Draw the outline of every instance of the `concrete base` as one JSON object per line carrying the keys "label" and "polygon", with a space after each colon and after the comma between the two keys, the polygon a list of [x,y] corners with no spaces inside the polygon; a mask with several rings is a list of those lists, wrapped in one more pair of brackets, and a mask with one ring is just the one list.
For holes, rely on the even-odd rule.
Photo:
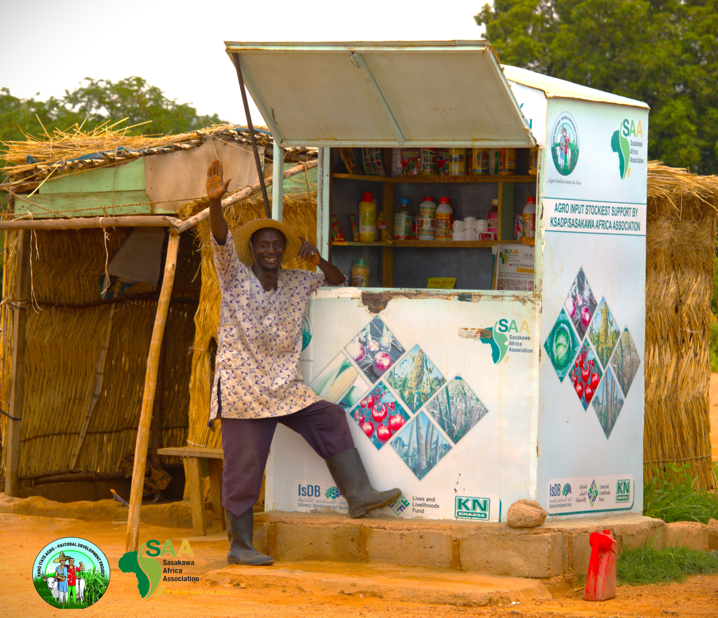
{"label": "concrete base", "polygon": [[410,567],[322,562],[303,562],[299,563],[284,563],[270,567],[246,567],[235,565],[207,573],[205,580],[218,585],[231,585],[243,588],[278,588],[289,592],[381,598],[429,604],[445,604],[465,606],[483,606],[502,602],[525,601],[551,598],[551,594],[542,583],[532,579],[480,575],[473,573],[459,573]]}
{"label": "concrete base", "polygon": [[[668,524],[656,519],[627,514],[565,519],[548,518],[542,526],[531,529],[513,529],[504,523],[410,520],[379,516],[356,520],[332,513],[273,513],[255,513],[255,547],[279,561],[292,563],[314,561],[360,565],[364,564],[436,569],[486,575],[539,579],[552,584],[560,584],[586,574],[591,550],[589,538],[591,532],[609,529],[617,540],[619,552],[625,548],[651,545],[658,549],[668,546],[684,546],[705,551],[718,551],[718,522],[714,520],[708,525],[685,522]],[[127,508],[112,500],[60,503],[37,496],[23,499],[0,494],[0,512],[84,520],[122,522],[127,520]],[[145,506],[141,508],[142,523],[190,529],[192,525],[189,501]],[[226,533],[221,532],[215,541],[226,543]]]}
{"label": "concrete base", "polygon": [[380,564],[407,567],[418,567],[547,580],[569,579],[586,573],[590,554],[589,536],[591,532],[610,529],[618,542],[619,549],[652,543],[657,549],[666,545],[667,527],[663,521],[636,515],[625,515],[558,520],[549,518],[543,526],[532,529],[513,529],[502,523],[477,524],[470,522],[408,520],[382,517],[351,520],[345,516],[323,513],[309,514],[273,512],[255,515],[255,544],[259,550],[272,556],[280,562],[315,561]]}

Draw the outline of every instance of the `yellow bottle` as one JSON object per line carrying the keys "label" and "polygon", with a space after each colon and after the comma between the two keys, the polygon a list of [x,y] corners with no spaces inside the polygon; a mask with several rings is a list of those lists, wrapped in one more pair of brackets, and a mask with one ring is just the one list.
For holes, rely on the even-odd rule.
{"label": "yellow bottle", "polygon": [[376,204],[372,193],[364,193],[361,201],[359,205],[359,236],[360,242],[375,242],[376,236]]}
{"label": "yellow bottle", "polygon": [[355,261],[351,270],[352,280],[352,287],[368,287],[369,283],[369,268],[365,259],[359,259]]}

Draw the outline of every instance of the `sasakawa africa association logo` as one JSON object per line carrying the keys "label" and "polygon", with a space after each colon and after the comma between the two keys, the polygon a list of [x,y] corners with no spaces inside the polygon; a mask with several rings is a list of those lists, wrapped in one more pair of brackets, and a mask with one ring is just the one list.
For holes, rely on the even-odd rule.
{"label": "sasakawa africa association logo", "polygon": [[64,537],[51,542],[40,551],[33,564],[32,579],[36,590],[43,600],[53,607],[61,609],[81,609],[91,606],[101,599],[109,586],[110,576],[110,567],[106,556],[98,546],[91,542],[81,538],[71,537]]}
{"label": "sasakawa africa association logo", "polygon": [[[636,149],[643,147],[643,127],[641,121],[625,119],[621,122],[618,130],[613,133],[611,139],[611,150],[618,155],[618,161],[619,173],[622,180],[630,177],[631,170],[630,163],[643,163],[645,160],[638,157],[639,150]],[[632,158],[635,153],[636,157]]]}
{"label": "sasakawa africa association logo", "polygon": [[579,157],[579,135],[576,122],[572,115],[566,111],[560,113],[554,124],[551,136],[551,144],[550,148],[552,157],[556,170],[563,176],[568,176],[574,171]]}
{"label": "sasakawa africa association logo", "polygon": [[140,546],[139,551],[126,552],[120,559],[118,565],[122,573],[134,573],[137,579],[137,587],[141,597],[146,599],[154,593],[158,597],[163,591],[165,586],[159,586],[160,582],[186,582],[195,583],[200,580],[197,576],[183,573],[184,567],[194,567],[194,554],[188,540],[184,539],[177,550],[171,540],[167,539],[162,546],[157,539],[151,539]]}

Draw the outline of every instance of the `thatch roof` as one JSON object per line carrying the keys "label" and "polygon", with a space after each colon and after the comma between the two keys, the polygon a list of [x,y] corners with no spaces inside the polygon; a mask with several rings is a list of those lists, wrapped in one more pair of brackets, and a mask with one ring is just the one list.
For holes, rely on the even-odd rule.
{"label": "thatch roof", "polygon": [[648,169],[647,230],[646,243],[646,288],[644,470],[646,480],[671,473],[671,466],[689,465],[693,476],[705,487],[714,488],[715,482],[710,442],[709,389],[710,374],[709,349],[713,317],[710,309],[715,261],[715,232],[718,213],[718,177],[693,175],[686,170],[670,168],[659,162],[650,162]]}
{"label": "thatch roof", "polygon": [[669,167],[660,161],[649,161],[648,168],[647,195],[649,204],[654,200],[663,200],[668,204],[680,209],[682,203],[688,200],[695,200],[694,205],[699,208],[703,207],[708,208],[718,209],[718,176],[701,176],[690,172],[686,169]]}
{"label": "thatch roof", "polygon": [[[51,175],[56,176],[96,168],[112,166],[131,161],[141,157],[196,148],[211,139],[250,145],[250,138],[247,126],[223,125],[176,135],[151,136],[147,135],[136,136],[127,134],[132,127],[117,128],[119,123],[111,125],[106,124],[91,131],[84,131],[82,125],[76,125],[65,131],[57,129],[40,137],[26,136],[27,140],[3,142],[0,151],[0,161],[5,161],[7,166],[1,170],[9,178],[0,185],[0,189],[11,190],[16,193],[34,190],[39,182]],[[286,150],[286,161],[305,160],[316,157],[318,151],[314,148],[291,148]],[[260,145],[270,147],[274,144],[271,134],[266,128],[255,128],[255,136]],[[271,148],[266,154],[271,158]]]}

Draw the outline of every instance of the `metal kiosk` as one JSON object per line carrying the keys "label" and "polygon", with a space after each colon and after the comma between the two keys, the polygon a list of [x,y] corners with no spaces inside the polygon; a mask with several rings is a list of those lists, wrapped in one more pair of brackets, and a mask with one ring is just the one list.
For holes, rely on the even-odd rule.
{"label": "metal kiosk", "polygon": [[[501,64],[487,41],[332,43],[227,43],[227,54],[240,62],[245,81],[275,139],[275,161],[281,160],[282,147],[313,146],[320,148],[317,245],[348,275],[354,261],[363,257],[369,266],[369,287],[320,289],[308,307],[303,358],[304,379],[322,396],[342,404],[372,481],[379,490],[400,486],[405,495],[383,513],[408,518],[502,521],[509,505],[520,498],[535,498],[553,515],[642,510],[642,450],[644,405],[645,257],[648,108],[642,103]],[[331,240],[332,215],[351,239],[350,219],[365,192],[372,194],[391,231],[394,210],[403,197],[416,209],[423,196],[448,197],[456,218],[486,218],[493,199],[499,199],[497,240],[451,241],[382,240],[370,243]],[[268,511],[347,510],[325,466],[300,437],[279,426],[267,468],[265,503]],[[517,171],[509,175],[391,175],[392,148],[517,148]],[[342,148],[351,149],[360,162],[360,149],[377,149],[386,175],[349,172],[339,156]],[[514,240],[514,222],[530,195],[537,198],[535,245]],[[429,277],[456,278],[455,289],[427,289]],[[529,149],[539,145],[538,175],[528,175]],[[281,218],[281,181],[273,182],[274,217]]]}

